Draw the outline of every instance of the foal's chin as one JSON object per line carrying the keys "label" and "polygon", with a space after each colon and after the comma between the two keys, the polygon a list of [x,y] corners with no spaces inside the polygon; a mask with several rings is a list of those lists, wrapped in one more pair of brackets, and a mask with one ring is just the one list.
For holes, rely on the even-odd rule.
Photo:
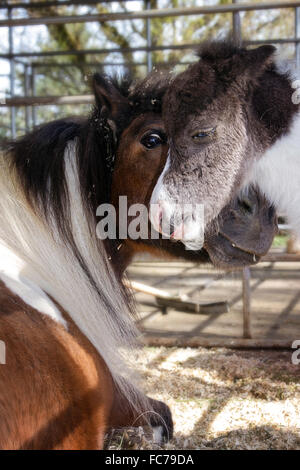
{"label": "foal's chin", "polygon": [[254,253],[245,251],[237,247],[224,237],[220,234],[219,234],[205,242],[204,247],[208,254],[213,265],[219,269],[230,270],[234,270],[241,269],[247,266],[251,266],[256,264],[260,261],[261,257]]}

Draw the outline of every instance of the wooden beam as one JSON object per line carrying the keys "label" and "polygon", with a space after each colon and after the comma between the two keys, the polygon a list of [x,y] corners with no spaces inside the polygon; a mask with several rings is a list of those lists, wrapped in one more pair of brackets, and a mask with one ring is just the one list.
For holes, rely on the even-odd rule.
{"label": "wooden beam", "polygon": [[181,311],[198,314],[212,314],[227,313],[229,309],[227,301],[215,302],[209,302],[203,303],[194,301],[185,295],[181,296],[175,296],[164,290],[158,289],[152,286],[147,285],[134,281],[129,281],[125,280],[125,285],[130,288],[138,292],[144,293],[155,297],[156,304],[164,309],[170,308]]}
{"label": "wooden beam", "polygon": [[300,254],[279,253],[278,253],[268,253],[267,255],[261,258],[261,262],[300,262]]}
{"label": "wooden beam", "polygon": [[143,344],[149,346],[180,347],[187,347],[196,348],[200,347],[211,348],[219,348],[221,347],[233,349],[278,349],[291,350],[291,346],[292,342],[285,339],[245,339],[233,338],[209,339],[198,337],[191,337],[187,336],[183,337],[166,337],[160,336],[158,337],[145,333],[141,338]]}

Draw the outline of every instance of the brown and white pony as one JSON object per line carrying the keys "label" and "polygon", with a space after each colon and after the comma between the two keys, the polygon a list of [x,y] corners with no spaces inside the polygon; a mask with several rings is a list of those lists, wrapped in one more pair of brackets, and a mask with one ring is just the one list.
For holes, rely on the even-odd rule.
{"label": "brown and white pony", "polygon": [[[105,245],[96,237],[96,208],[101,203],[116,199],[118,194],[127,194],[130,203],[148,201],[153,186],[168,153],[159,104],[167,85],[145,83],[130,92],[128,86],[116,88],[111,81],[97,75],[94,83],[97,105],[89,120],[61,120],[45,125],[11,145],[1,154],[0,271],[0,339],[6,343],[6,364],[0,366],[0,447],[5,449],[81,449],[102,448],[104,435],[108,427],[144,424],[147,420],[164,438],[172,437],[172,417],[166,405],[146,397],[132,384],[124,372],[128,356],[123,361],[121,349],[133,354],[132,345],[136,332],[130,318],[131,305],[120,281],[122,271],[135,251],[149,247],[175,255],[189,257],[183,246],[168,240],[124,242],[124,249],[118,250],[119,241],[107,241]],[[261,242],[255,243],[263,225],[266,231],[265,239],[271,241],[275,230],[275,218],[266,201],[253,191],[248,209],[243,201],[235,200],[224,217],[222,233],[209,234],[207,246],[225,254],[223,262],[244,264],[253,262],[253,254],[260,255],[262,248]],[[192,259],[208,261],[209,248]],[[245,239],[246,228],[253,227]],[[117,156],[115,170],[113,159]]]}
{"label": "brown and white pony", "polygon": [[[232,197],[244,187],[251,183],[257,184],[262,193],[275,205],[276,209],[288,215],[291,224],[300,234],[300,193],[299,189],[300,173],[300,131],[299,96],[300,82],[293,79],[291,73],[287,73],[276,60],[273,46],[265,46],[255,49],[240,48],[226,40],[202,44],[198,53],[200,60],[175,77],[164,98],[163,115],[170,142],[169,158],[152,195],[152,203],[158,205],[166,217],[177,219],[171,206],[181,200],[204,205],[205,225],[215,218]],[[192,213],[185,219],[186,233],[197,233]],[[191,242],[198,250],[201,245],[200,237],[196,234]]]}
{"label": "brown and white pony", "polygon": [[[132,306],[119,278],[115,273],[109,258],[110,247],[96,237],[96,207],[110,198],[111,159],[124,129],[136,118],[136,113],[125,99],[109,110],[106,93],[112,93],[110,82],[98,76],[95,85],[97,105],[90,119],[78,122],[63,120],[43,126],[8,146],[0,155],[0,287],[0,336],[6,347],[6,364],[0,367],[0,448],[5,449],[102,449],[104,434],[108,427],[146,423],[160,427],[159,432],[168,438],[172,437],[172,418],[167,406],[144,396],[131,381],[126,365],[130,356],[134,356],[134,343],[137,332],[132,321]],[[113,131],[107,127],[108,114]]]}

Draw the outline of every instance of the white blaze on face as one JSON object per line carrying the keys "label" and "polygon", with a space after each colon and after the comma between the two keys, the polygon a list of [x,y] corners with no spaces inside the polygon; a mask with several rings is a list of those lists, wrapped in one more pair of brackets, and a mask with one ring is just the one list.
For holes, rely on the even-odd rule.
{"label": "white blaze on face", "polygon": [[163,208],[165,216],[171,218],[172,212],[173,214],[172,202],[164,186],[163,181],[165,175],[168,171],[170,167],[170,156],[168,152],[168,157],[163,171],[158,179],[153,191],[150,202],[150,220],[153,226],[157,232],[160,232],[160,223],[161,209]]}
{"label": "white blaze on face", "polygon": [[162,233],[163,238],[170,238],[182,241],[188,250],[200,250],[204,242],[204,210],[203,205],[193,205],[188,201],[177,202],[172,200],[163,182],[165,176],[169,170],[170,166],[170,150],[169,152],[165,167],[158,180],[152,194],[150,202],[150,220],[153,226],[156,231]]}

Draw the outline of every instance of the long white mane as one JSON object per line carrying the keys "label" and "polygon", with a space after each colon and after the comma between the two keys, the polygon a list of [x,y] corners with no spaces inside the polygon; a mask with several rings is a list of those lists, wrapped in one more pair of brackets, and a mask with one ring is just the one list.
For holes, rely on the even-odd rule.
{"label": "long white mane", "polygon": [[61,313],[48,296],[52,297],[71,317],[80,329],[96,348],[106,363],[116,383],[132,403],[136,397],[132,396],[134,392],[124,376],[126,369],[121,351],[132,351],[136,331],[127,304],[121,291],[119,282],[114,274],[103,245],[96,237],[96,231],[91,225],[86,214],[81,195],[76,159],[76,142],[70,142],[65,151],[65,174],[70,210],[70,224],[76,247],[89,273],[88,277],[71,247],[62,237],[54,216],[50,215],[50,221],[46,222],[46,217],[38,216],[26,199],[17,172],[10,164],[9,155],[0,153],[0,279],[12,290],[30,305],[67,327],[67,323]]}

